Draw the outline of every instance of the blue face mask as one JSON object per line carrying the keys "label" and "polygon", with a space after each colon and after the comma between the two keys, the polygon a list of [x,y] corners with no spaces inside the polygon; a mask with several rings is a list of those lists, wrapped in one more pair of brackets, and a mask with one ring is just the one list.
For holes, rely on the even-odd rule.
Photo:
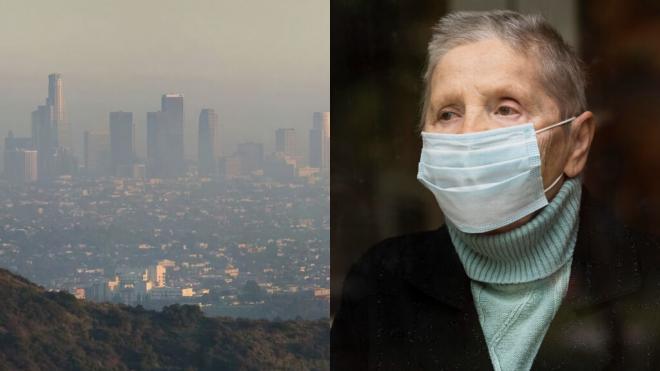
{"label": "blue face mask", "polygon": [[460,230],[467,233],[481,233],[491,231],[512,223],[547,205],[548,201],[544,194],[560,181],[562,174],[546,189],[543,188],[543,181],[541,173],[541,159],[537,138],[538,133],[572,122],[576,117],[568,119],[536,131],[532,123],[467,134],[447,134],[422,132],[423,147],[421,153],[417,177],[434,195],[446,218]]}

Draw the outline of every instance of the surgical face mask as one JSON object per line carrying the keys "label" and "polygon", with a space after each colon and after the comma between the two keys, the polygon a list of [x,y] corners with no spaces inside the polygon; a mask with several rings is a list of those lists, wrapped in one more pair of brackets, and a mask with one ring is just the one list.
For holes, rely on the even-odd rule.
{"label": "surgical face mask", "polygon": [[549,204],[545,194],[559,182],[563,174],[560,174],[548,188],[544,190],[541,172],[541,158],[536,134],[572,122],[575,117],[565,120],[536,131],[532,123],[467,134],[449,134],[422,132],[423,144],[417,177],[434,195],[446,218],[461,231],[468,233],[483,233],[508,225]]}

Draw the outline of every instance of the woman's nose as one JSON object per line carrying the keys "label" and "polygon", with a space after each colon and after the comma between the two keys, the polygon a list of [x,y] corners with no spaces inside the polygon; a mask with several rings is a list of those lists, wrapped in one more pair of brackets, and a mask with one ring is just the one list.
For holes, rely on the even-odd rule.
{"label": "woman's nose", "polygon": [[486,114],[481,113],[479,114],[466,114],[457,134],[462,134],[480,132],[489,130],[493,128]]}

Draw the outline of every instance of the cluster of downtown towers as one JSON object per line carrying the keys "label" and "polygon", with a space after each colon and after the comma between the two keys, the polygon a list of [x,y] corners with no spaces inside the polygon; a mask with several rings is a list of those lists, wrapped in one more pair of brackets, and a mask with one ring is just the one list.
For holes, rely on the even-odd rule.
{"label": "cluster of downtown towers", "polygon": [[[184,153],[184,99],[182,94],[164,94],[161,100],[161,111],[147,113],[147,156],[146,163],[140,161],[135,155],[133,113],[120,111],[109,113],[109,135],[85,132],[84,169],[89,174],[129,177],[172,178],[186,176],[187,170]],[[32,114],[32,137],[15,137],[11,131],[5,140],[4,175],[11,181],[21,182],[53,179],[63,175],[72,175],[78,172],[78,162],[72,151],[72,132],[66,115],[63,93],[62,76],[56,72],[48,76],[48,95],[45,105],[40,105]],[[202,176],[214,176],[222,173],[225,166],[219,159],[218,129],[218,116],[213,109],[202,109],[199,117],[198,174]],[[309,168],[329,169],[329,112],[316,112],[310,133]],[[243,143],[237,150],[237,160],[243,159],[245,171],[257,170],[263,160],[263,146],[259,143]],[[294,128],[277,129],[276,136],[276,152],[290,162],[295,156]]]}

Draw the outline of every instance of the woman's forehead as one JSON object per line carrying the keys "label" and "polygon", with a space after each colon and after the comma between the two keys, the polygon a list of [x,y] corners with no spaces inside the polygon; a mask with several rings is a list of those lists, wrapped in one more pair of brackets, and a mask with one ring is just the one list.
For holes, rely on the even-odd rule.
{"label": "woman's forehead", "polygon": [[537,83],[537,63],[534,57],[525,55],[513,49],[503,42],[497,39],[489,39],[459,46],[450,50],[439,60],[434,69],[431,80],[433,90],[441,92],[476,87],[481,87],[498,90],[507,89],[528,89]]}

